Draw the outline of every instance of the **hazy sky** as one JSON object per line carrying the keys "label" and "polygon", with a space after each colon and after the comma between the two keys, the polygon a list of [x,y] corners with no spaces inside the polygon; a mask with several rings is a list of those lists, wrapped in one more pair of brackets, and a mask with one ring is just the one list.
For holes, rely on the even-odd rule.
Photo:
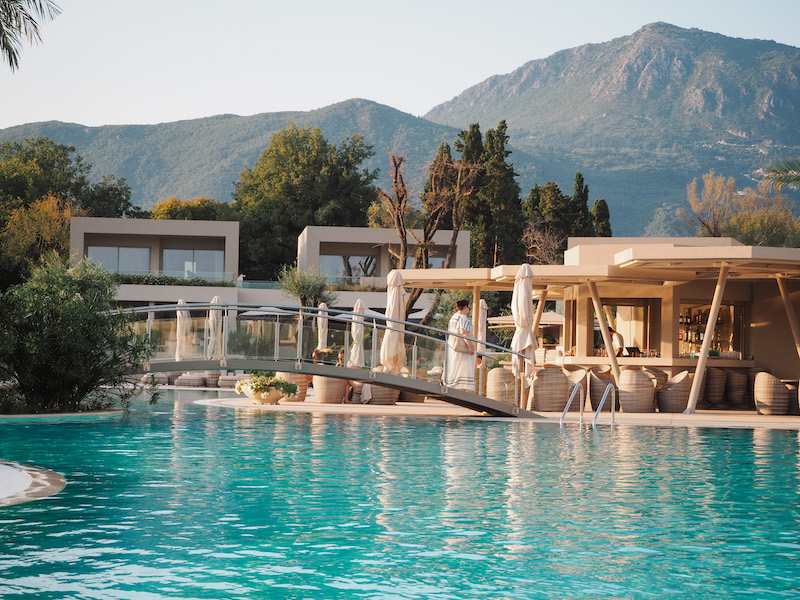
{"label": "hazy sky", "polygon": [[683,27],[695,27],[735,37],[768,39],[800,47],[800,0],[577,0],[404,0],[396,3],[383,0],[244,0],[228,3],[204,0],[56,0],[63,13],[42,29],[43,44],[24,47],[18,72],[0,64],[0,128],[34,121],[57,120],[91,125],[164,122],[227,113],[244,115],[285,110],[310,110],[355,97],[370,99],[418,116],[492,75],[510,72],[531,59],[543,58],[559,50],[628,35],[650,22],[664,21]]}

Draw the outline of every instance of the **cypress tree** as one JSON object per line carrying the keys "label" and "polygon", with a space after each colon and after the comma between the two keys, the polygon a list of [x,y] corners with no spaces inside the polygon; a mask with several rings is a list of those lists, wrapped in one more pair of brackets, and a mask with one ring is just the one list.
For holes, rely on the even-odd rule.
{"label": "cypress tree", "polygon": [[489,211],[490,217],[487,246],[484,250],[483,264],[475,265],[491,267],[500,264],[508,264],[521,262],[525,255],[521,241],[523,226],[523,215],[520,197],[520,190],[513,165],[506,160],[510,153],[506,146],[508,139],[506,122],[502,119],[495,130],[488,130],[484,147],[486,169],[482,188],[480,194]]}
{"label": "cypress tree", "polygon": [[575,177],[574,190],[571,202],[571,210],[573,217],[573,222],[570,235],[578,237],[595,237],[595,229],[588,205],[589,189],[587,185],[585,185],[583,176],[580,172],[576,172]]}
{"label": "cypress tree", "polygon": [[592,211],[592,218],[596,234],[599,237],[612,237],[612,231],[610,223],[610,212],[607,203],[603,198],[599,198],[594,203]]}

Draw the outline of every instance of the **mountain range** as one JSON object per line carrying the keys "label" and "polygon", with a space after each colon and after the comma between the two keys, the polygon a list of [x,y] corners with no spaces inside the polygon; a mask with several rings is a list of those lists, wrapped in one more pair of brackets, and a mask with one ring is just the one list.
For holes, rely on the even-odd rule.
{"label": "mountain range", "polygon": [[268,113],[250,116],[223,115],[163,124],[89,127],[61,122],[32,123],[0,130],[0,140],[45,136],[73,146],[93,167],[93,175],[114,174],[129,181],[135,203],[146,207],[164,198],[205,196],[227,201],[244,165],[252,166],[274,133],[291,121],[300,126],[318,125],[327,139],[335,143],[359,131],[376,151],[368,166],[381,169],[380,185],[386,186],[390,151],[407,157],[407,179],[416,190],[423,185],[427,164],[442,141],[453,143],[459,131],[478,121],[483,131],[506,119],[512,152],[509,158],[516,168],[524,196],[533,184],[554,181],[570,194],[575,170],[581,170],[590,189],[590,198],[604,197],[610,205],[614,235],[642,235],[658,207],[684,204],[688,182],[712,169],[725,176],[735,176],[741,187],[759,176],[759,170],[781,157],[800,153],[800,49],[769,41],[741,39],[655,22],[626,37],[566,50],[525,64],[511,73],[491,77],[418,117],[364,99],[353,99],[313,111]]}

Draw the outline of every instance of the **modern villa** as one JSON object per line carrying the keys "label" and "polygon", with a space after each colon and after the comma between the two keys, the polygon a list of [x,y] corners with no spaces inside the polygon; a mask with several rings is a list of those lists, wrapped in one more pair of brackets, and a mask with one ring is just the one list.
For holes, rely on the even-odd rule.
{"label": "modern villa", "polygon": [[[215,295],[223,302],[266,305],[295,304],[297,299],[286,297],[274,282],[253,282],[245,277],[242,283],[234,286],[239,274],[239,223],[234,221],[157,220],[73,217],[71,221],[71,254],[76,260],[87,256],[111,272],[134,275],[162,275],[181,280],[195,278],[206,281],[198,285],[179,285],[168,282],[119,285],[118,302],[126,307],[176,303],[180,299],[189,302],[207,302]],[[385,308],[385,293],[370,290],[385,289],[387,276],[391,268],[391,251],[397,244],[397,233],[394,229],[308,226],[298,237],[298,265],[301,270],[315,269],[340,288],[338,308],[352,308],[359,297],[372,310]],[[431,251],[431,267],[440,267],[452,233],[444,230],[435,234]],[[460,231],[457,238],[455,268],[469,267],[469,231]],[[413,252],[422,231],[408,231],[408,247]],[[430,298],[422,297],[418,305],[420,309],[430,308]]]}

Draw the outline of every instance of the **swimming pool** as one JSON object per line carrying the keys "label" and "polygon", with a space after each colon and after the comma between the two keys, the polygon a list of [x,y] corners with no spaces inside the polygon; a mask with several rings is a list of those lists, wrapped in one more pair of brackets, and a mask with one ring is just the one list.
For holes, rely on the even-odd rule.
{"label": "swimming pool", "polygon": [[0,457],[62,471],[69,483],[60,494],[44,500],[0,509],[0,597],[128,599],[211,598],[531,599],[536,598],[800,598],[800,440],[796,431],[628,427],[592,429],[523,422],[247,412],[192,404],[199,392],[174,392],[152,408],[138,401],[130,415],[102,420],[2,423]]}

